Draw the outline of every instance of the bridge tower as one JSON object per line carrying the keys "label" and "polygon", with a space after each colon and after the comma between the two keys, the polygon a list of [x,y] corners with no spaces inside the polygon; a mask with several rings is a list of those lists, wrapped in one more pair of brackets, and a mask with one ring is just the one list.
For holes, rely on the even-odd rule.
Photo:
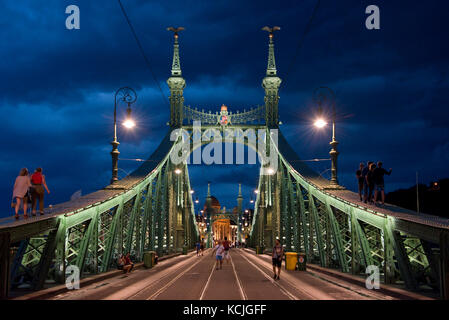
{"label": "bridge tower", "polygon": [[278,92],[280,85],[282,81],[277,75],[275,60],[274,48],[273,35],[275,31],[280,30],[280,28],[275,26],[271,28],[267,26],[261,29],[269,32],[269,41],[268,62],[266,74],[262,82],[262,86],[265,90],[265,95],[264,99],[265,105],[265,117],[266,125],[270,128],[274,127],[278,127],[279,122],[278,115],[278,105],[279,97]]}
{"label": "bridge tower", "polygon": [[206,200],[206,218],[209,224],[207,230],[208,230],[207,243],[207,247],[209,248],[213,245],[212,240],[212,224],[211,217],[213,212],[212,205],[212,200],[210,190],[210,183],[208,183],[208,188]]}
{"label": "bridge tower", "polygon": [[166,29],[174,32],[174,46],[172,66],[171,73],[171,77],[168,78],[167,83],[170,89],[170,95],[169,99],[170,103],[170,128],[177,128],[182,125],[183,117],[183,108],[184,104],[183,89],[185,88],[186,84],[185,80],[182,76],[180,61],[179,51],[178,36],[178,32],[185,29],[182,27],[178,27],[176,28],[170,27]]}
{"label": "bridge tower", "polygon": [[[238,223],[244,223],[242,221],[242,217],[243,213],[242,210],[243,198],[241,190],[241,184],[239,184],[239,191],[237,199],[237,205]],[[238,241],[241,242],[241,233],[242,225],[240,224],[238,224],[237,228],[238,232]]]}

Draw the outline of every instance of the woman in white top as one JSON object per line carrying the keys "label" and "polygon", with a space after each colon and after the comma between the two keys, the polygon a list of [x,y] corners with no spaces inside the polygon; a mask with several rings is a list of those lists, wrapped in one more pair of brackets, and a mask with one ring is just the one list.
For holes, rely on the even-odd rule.
{"label": "woman in white top", "polygon": [[16,201],[15,208],[15,218],[19,220],[19,216],[18,212],[20,207],[21,202],[23,201],[23,206],[24,218],[28,218],[27,213],[27,198],[26,196],[28,191],[31,186],[30,177],[29,179],[27,167],[20,170],[19,176],[16,178],[13,191],[13,197]]}
{"label": "woman in white top", "polygon": [[222,269],[223,255],[224,251],[224,247],[221,240],[219,240],[217,245],[215,247],[212,252],[212,256],[215,252],[216,254],[216,270],[218,270],[220,265],[220,269]]}

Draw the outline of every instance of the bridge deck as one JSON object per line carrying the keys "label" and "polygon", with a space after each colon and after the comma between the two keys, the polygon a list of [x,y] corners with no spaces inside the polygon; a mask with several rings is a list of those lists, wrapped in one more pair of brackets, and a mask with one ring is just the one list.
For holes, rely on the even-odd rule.
{"label": "bridge deck", "polygon": [[[128,275],[122,275],[85,286],[77,290],[59,294],[49,299],[60,300],[204,300],[347,300],[361,300],[428,299],[428,297],[394,288],[380,292],[376,290],[369,290],[360,285],[356,285],[334,277],[329,277],[315,270],[310,270],[306,272],[286,271],[284,262],[281,274],[281,280],[277,281],[273,280],[271,262],[268,256],[255,256],[251,251],[240,249],[231,249],[229,263],[223,262],[222,270],[215,270],[214,265],[215,261],[210,250],[205,251],[204,256],[197,257],[195,253],[191,253],[187,256],[179,256],[162,262],[151,269],[138,269]],[[35,293],[17,298],[22,299],[37,298]]]}

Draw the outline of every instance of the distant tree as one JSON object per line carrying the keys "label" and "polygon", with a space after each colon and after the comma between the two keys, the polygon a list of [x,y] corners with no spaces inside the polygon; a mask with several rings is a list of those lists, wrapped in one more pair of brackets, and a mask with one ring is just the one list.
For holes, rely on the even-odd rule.
{"label": "distant tree", "polygon": [[[422,184],[418,184],[420,212],[439,216],[449,218],[449,211],[444,201],[449,198],[449,179],[441,179],[441,180],[432,182],[428,185]],[[391,192],[386,195],[386,202],[392,204],[411,210],[417,211],[416,190],[416,185],[408,189],[401,189]]]}

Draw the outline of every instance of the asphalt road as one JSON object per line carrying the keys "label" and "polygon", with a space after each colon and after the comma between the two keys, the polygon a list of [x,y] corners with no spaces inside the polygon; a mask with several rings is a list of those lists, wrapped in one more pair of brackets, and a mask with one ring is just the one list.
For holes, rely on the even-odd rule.
{"label": "asphalt road", "polygon": [[240,249],[231,249],[229,261],[224,261],[222,269],[216,270],[214,266],[215,260],[211,254],[211,250],[207,250],[203,256],[197,257],[195,252],[185,256],[178,256],[161,262],[155,267],[151,269],[138,269],[127,275],[122,275],[92,284],[78,290],[57,295],[52,299],[86,300],[121,300],[125,299],[136,300],[259,300],[313,300],[317,299],[340,300],[393,299],[390,297],[381,295],[362,288],[353,286],[319,276],[312,272],[285,271],[284,263],[281,274],[281,280],[274,280],[269,256],[257,256],[248,251]]}

